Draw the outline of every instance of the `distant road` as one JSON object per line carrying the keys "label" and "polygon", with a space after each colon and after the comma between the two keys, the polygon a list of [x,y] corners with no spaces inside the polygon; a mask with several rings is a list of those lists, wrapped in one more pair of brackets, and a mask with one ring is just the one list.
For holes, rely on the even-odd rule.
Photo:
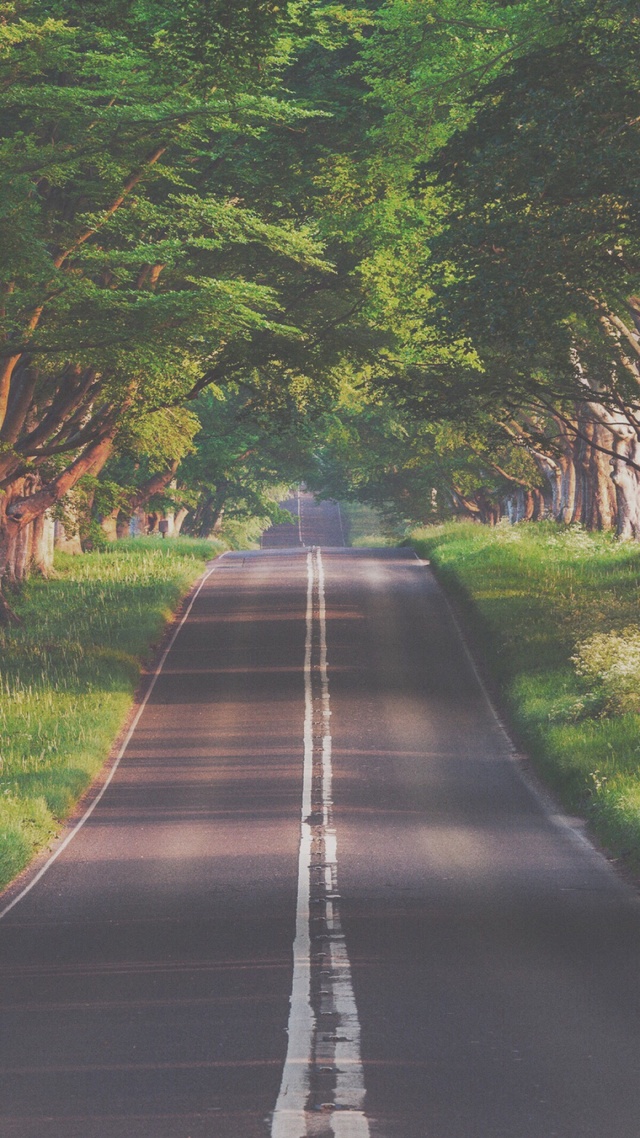
{"label": "distant road", "polygon": [[[304,550],[300,546],[227,555],[216,563],[175,641],[118,771],[94,813],[42,879],[0,922],[2,1138],[636,1138],[640,1133],[640,909],[637,896],[563,819],[552,816],[521,779],[505,735],[492,713],[432,573],[406,550]],[[308,526],[304,544],[317,547],[319,531]]]}
{"label": "distant road", "polygon": [[316,502],[312,494],[302,491],[279,504],[286,509],[294,516],[292,522],[273,526],[263,534],[261,541],[261,549],[309,547],[313,545],[337,548],[346,546],[344,522],[339,504],[329,500]]}

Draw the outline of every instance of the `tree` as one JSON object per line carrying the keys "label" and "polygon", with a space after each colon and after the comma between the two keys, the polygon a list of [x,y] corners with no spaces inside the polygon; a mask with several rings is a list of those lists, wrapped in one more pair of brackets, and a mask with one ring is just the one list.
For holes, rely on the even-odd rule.
{"label": "tree", "polygon": [[112,451],[119,433],[143,415],[183,402],[242,362],[248,344],[262,333],[285,340],[296,333],[282,319],[278,291],[290,271],[325,272],[319,246],[303,223],[289,217],[270,220],[244,201],[241,178],[234,193],[217,182],[217,168],[252,138],[275,127],[303,121],[309,113],[273,92],[293,49],[291,5],[205,5],[185,0],[184,4],[106,5],[79,9],[75,4],[9,6],[0,29],[2,84],[2,247],[7,251],[0,267],[2,359],[0,370],[0,486],[4,491],[0,521],[0,570],[11,577],[18,533],[88,474],[97,474]]}
{"label": "tree", "polygon": [[549,487],[550,506],[559,517],[605,526],[616,520],[620,533],[640,537],[637,478],[638,442],[637,227],[638,15],[627,3],[570,2],[561,4],[387,4],[362,52],[362,70],[385,117],[370,135],[377,148],[369,161],[369,183],[377,187],[376,215],[385,217],[381,238],[363,267],[374,296],[374,318],[392,325],[396,340],[380,385],[410,417],[456,423],[471,440],[492,420],[488,437],[495,456],[508,447],[526,448],[535,466],[530,491],[542,475]]}

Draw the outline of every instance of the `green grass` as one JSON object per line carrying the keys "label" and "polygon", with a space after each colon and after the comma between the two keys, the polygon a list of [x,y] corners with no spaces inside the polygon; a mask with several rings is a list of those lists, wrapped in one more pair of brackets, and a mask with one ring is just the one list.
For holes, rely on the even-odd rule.
{"label": "green grass", "polygon": [[141,538],[116,543],[109,551],[75,556],[56,554],[55,575],[49,581],[33,578],[13,605],[24,625],[0,631],[0,887],[9,882],[54,835],[101,768],[129,710],[142,665],[149,661],[167,623],[189,586],[202,573],[205,561],[221,550],[214,542],[180,539]]}
{"label": "green grass", "polygon": [[516,731],[546,781],[556,790],[567,809],[587,817],[601,842],[638,872],[640,868],[640,666],[637,647],[640,630],[640,546],[618,542],[609,534],[589,534],[577,527],[524,523],[492,529],[472,524],[453,523],[414,531],[411,542],[421,556],[430,558],[440,577],[463,610],[472,640],[493,675]]}

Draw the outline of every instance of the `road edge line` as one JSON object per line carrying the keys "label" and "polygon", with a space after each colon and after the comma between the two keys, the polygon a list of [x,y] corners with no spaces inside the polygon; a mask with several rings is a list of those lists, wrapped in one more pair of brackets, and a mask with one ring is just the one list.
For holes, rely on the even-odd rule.
{"label": "road edge line", "polygon": [[533,771],[525,770],[517,757],[522,754],[512,739],[509,729],[499,714],[467,640],[465,632],[456,614],[445,588],[439,579],[430,561],[420,558],[416,551],[411,551],[420,567],[430,568],[433,577],[444,600],[446,608],[485,702],[497,727],[507,742],[509,760],[519,779],[536,802],[551,824],[588,852],[609,874],[618,885],[625,890],[631,888],[639,902],[640,894],[616,869],[614,864],[582,828],[585,823],[578,827],[566,813],[561,804]]}
{"label": "road edge line", "polygon": [[0,921],[4,918],[33,888],[48,871],[85,823],[98,805],[110,784],[119,766],[170,652],[196,601],[203,587],[216,568],[219,562],[229,551],[225,551],[201,577],[181,618],[160,658],[142,699],[112,763],[107,776],[99,790],[77,822],[73,823],[70,830],[36,873],[11,901],[0,910]]}

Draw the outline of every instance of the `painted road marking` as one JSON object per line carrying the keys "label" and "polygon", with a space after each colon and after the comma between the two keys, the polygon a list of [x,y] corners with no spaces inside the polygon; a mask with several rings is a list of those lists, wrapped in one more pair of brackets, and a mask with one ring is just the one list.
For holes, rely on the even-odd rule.
{"label": "painted road marking", "polygon": [[288,1025],[288,1046],[279,1094],[274,1112],[271,1132],[273,1138],[299,1138],[306,1133],[305,1109],[310,1089],[310,1057],[305,1063],[302,1058],[311,1056],[313,1047],[314,1017],[310,999],[311,948],[310,931],[310,868],[312,835],[309,821],[312,806],[313,742],[313,711],[312,666],[314,583],[313,553],[307,555],[307,592],[304,673],[305,710],[303,736],[303,781],[297,893],[296,928],[293,950],[293,974]]}
{"label": "painted road marking", "polygon": [[[509,730],[498,713],[473,654],[468,644],[466,636],[446,592],[442,586],[438,585],[444,604],[488,710],[498,729],[505,741],[510,758],[519,779],[555,828],[561,831],[573,841],[587,851],[592,859],[608,872],[611,881],[615,882],[617,888],[624,888],[612,865],[593,844],[588,835],[581,830],[584,823],[581,819],[576,822],[570,816],[558,811],[549,794],[538,782],[536,778],[522,767],[517,761],[518,751],[511,737]],[[418,565],[422,567],[431,567],[431,561],[419,558],[414,550],[413,555]]]}
{"label": "painted road marking", "polygon": [[288,1027],[288,1046],[278,1098],[272,1118],[271,1138],[303,1138],[320,1134],[337,1138],[369,1138],[370,1132],[364,1109],[365,1092],[364,1075],[360,1051],[360,1027],[352,984],[350,963],[340,919],[337,868],[337,838],[332,815],[332,746],[327,651],[325,581],[321,552],[317,549],[307,555],[307,595],[304,682],[305,699],[302,800],[293,978]]}

